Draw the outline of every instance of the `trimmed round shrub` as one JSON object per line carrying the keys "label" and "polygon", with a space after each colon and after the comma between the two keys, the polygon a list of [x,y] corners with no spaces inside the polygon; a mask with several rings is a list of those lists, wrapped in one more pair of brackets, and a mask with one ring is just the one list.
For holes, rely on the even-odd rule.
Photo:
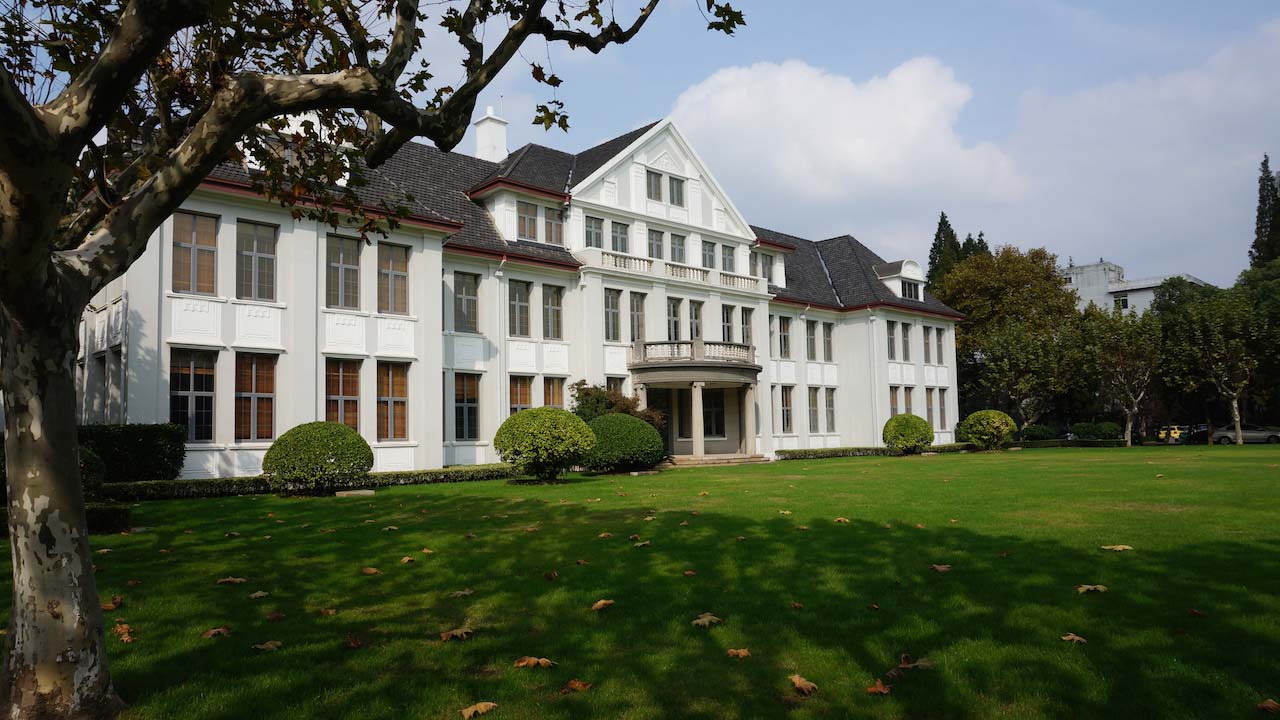
{"label": "trimmed round shrub", "polygon": [[595,436],[585,422],[571,412],[559,408],[539,407],[520,411],[510,416],[500,427],[495,435],[494,446],[503,460],[515,467],[518,473],[532,477],[543,482],[553,481],[559,474],[581,462],[596,444]]}
{"label": "trimmed round shrub", "polygon": [[294,427],[275,440],[263,459],[262,472],[272,490],[287,494],[318,494],[331,490],[336,486],[356,484],[364,478],[372,467],[374,460],[372,449],[361,435],[346,425],[326,422],[311,422]]}
{"label": "trimmed round shrub", "polygon": [[1070,425],[1070,430],[1075,439],[1083,439],[1090,440],[1097,439],[1097,426],[1091,422],[1077,422]]}
{"label": "trimmed round shrub", "polygon": [[882,433],[882,438],[886,446],[893,451],[905,454],[912,454],[930,446],[934,439],[934,432],[926,420],[918,416],[910,414],[902,414],[891,417],[885,424]]}
{"label": "trimmed round shrub", "polygon": [[587,423],[596,440],[595,447],[585,457],[582,464],[589,470],[595,472],[612,472],[650,469],[667,457],[663,438],[651,424],[637,417],[620,413],[600,415]]}
{"label": "trimmed round shrub", "polygon": [[963,420],[957,428],[957,436],[964,442],[972,443],[982,449],[988,450],[996,448],[1007,442],[1016,428],[1016,424],[1008,414],[997,410],[983,410],[972,413]]}
{"label": "trimmed round shrub", "polygon": [[1101,440],[1111,440],[1120,439],[1123,433],[1123,429],[1119,424],[1109,421],[1105,421],[1094,424],[1094,430],[1095,438]]}
{"label": "trimmed round shrub", "polygon": [[1040,441],[1056,439],[1057,433],[1052,427],[1041,424],[1034,424],[1028,426],[1022,430],[1020,435],[1022,440],[1027,441]]}

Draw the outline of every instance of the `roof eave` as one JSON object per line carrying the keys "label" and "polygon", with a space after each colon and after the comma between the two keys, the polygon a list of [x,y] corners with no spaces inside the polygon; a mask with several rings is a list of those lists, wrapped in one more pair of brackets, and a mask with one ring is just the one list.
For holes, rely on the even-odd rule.
{"label": "roof eave", "polygon": [[569,194],[555,191],[505,178],[494,178],[466,191],[467,197],[473,201],[481,199],[499,190],[508,189],[544,197],[550,199],[566,202],[571,198]]}

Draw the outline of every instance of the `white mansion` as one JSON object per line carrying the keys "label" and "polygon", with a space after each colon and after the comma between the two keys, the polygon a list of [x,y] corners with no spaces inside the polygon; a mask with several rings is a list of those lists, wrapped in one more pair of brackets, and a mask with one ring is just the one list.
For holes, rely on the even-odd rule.
{"label": "white mansion", "polygon": [[248,170],[227,166],[215,173],[159,231],[129,271],[97,296],[84,316],[80,378],[82,422],[176,422],[189,427],[186,477],[255,475],[273,438],[297,424],[318,420],[347,423],[370,441],[379,471],[497,461],[491,439],[504,418],[525,407],[569,405],[569,385],[580,379],[621,389],[668,413],[666,440],[673,456],[770,455],[777,449],[879,445],[883,423],[895,413],[915,413],[934,425],[938,442],[950,442],[957,415],[953,327],[959,315],[924,293],[922,268],[914,261],[886,262],[849,235],[812,241],[749,225],[674,125],[664,119],[574,155],[532,144],[507,154],[505,122],[489,113],[477,122],[477,158],[410,143],[356,190],[371,205],[410,196],[409,215],[397,230],[366,243],[311,220],[300,220],[251,191]]}

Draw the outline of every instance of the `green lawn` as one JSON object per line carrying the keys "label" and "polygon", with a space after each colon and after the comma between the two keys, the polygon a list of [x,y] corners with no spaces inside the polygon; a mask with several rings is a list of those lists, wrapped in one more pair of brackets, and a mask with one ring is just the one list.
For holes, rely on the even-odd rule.
{"label": "green lawn", "polygon": [[[379,490],[375,498],[246,498],[146,503],[134,510],[138,534],[95,538],[101,594],[124,596],[117,616],[133,627],[134,643],[109,639],[117,688],[131,706],[129,718],[458,718],[460,709],[483,700],[499,704],[486,718],[633,718],[1256,717],[1255,704],[1280,692],[1280,448],[1087,449],[785,462],[743,468],[682,470],[644,477],[577,478],[560,486],[523,486],[489,482]],[[865,692],[904,652],[936,663],[893,680],[891,696]],[[512,661],[527,654],[557,661],[550,669],[515,669]],[[803,698],[790,686],[792,673],[818,684],[817,693]],[[442,642],[439,632],[465,626],[475,631],[471,640]],[[708,630],[690,624],[703,611],[724,619]],[[571,678],[594,684],[585,693],[560,693]],[[1077,594],[1077,584],[1106,584],[1106,594]],[[201,632],[224,624],[232,635],[204,640]],[[250,649],[270,639],[284,643],[275,653]],[[749,648],[749,659],[728,658],[727,648]],[[1082,646],[1059,639],[1070,631],[1088,639]],[[244,584],[214,584],[226,575],[249,578]],[[616,602],[601,613],[590,609],[599,598]],[[1100,550],[1113,543],[1133,546],[1127,553]],[[652,545],[633,548],[633,532]]]}

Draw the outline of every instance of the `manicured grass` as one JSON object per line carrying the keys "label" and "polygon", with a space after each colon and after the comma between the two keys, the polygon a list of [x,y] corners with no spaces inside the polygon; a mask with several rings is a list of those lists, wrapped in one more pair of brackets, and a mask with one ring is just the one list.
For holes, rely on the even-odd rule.
{"label": "manicured grass", "polygon": [[[743,468],[682,470],[646,477],[577,478],[557,486],[519,486],[498,482],[395,488],[364,499],[259,497],[146,503],[136,509],[137,534],[94,538],[102,595],[121,595],[134,643],[109,639],[116,682],[134,718],[453,718],[476,701],[499,703],[489,718],[632,718],[1255,717],[1255,704],[1280,692],[1280,450],[1268,447],[1035,450],[1014,453],[795,461]],[[865,693],[906,652],[937,664],[895,680],[889,697]],[[553,669],[515,669],[511,663],[524,654],[551,658]],[[818,684],[818,693],[801,698],[787,679],[796,673]],[[438,633],[463,625],[475,630],[470,641],[441,642]],[[574,677],[594,684],[587,692],[561,695],[560,688]],[[690,625],[704,611],[725,620],[708,630]],[[229,625],[231,636],[204,640],[202,630]],[[1077,594],[1077,584],[1106,584],[1106,594]],[[251,644],[281,640],[277,652],[254,651]],[[749,648],[750,659],[729,659],[727,648]],[[1082,646],[1058,639],[1070,631],[1088,639]],[[598,598],[616,602],[599,614],[589,609]],[[216,585],[226,575],[249,578],[245,584]],[[1132,545],[1128,553],[1098,549],[1111,544]],[[653,544],[633,548],[633,532]]]}

